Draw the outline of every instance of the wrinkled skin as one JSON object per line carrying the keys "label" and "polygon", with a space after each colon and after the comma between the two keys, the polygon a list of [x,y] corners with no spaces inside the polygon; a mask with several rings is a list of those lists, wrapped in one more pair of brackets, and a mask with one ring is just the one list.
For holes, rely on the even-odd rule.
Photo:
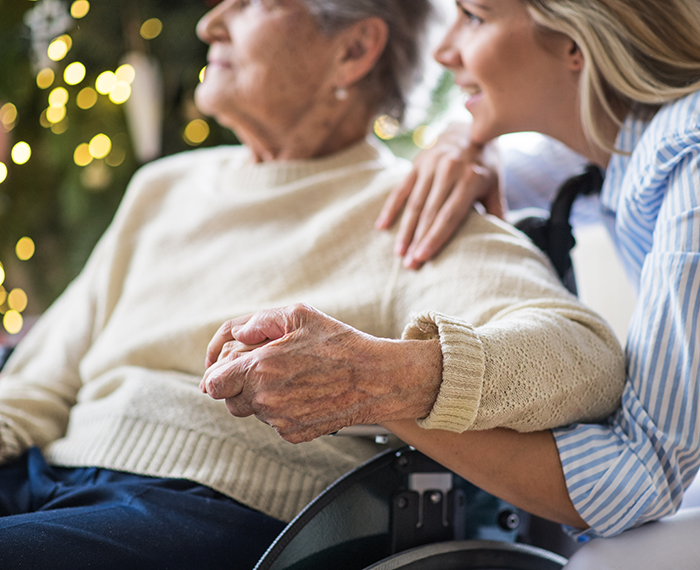
{"label": "wrinkled skin", "polygon": [[205,373],[199,388],[213,398],[225,400],[229,412],[237,417],[254,416],[275,428],[282,438],[293,443],[308,441],[351,425],[420,418],[428,415],[437,396],[442,372],[442,358],[438,341],[403,341],[377,338],[359,331],[305,305],[294,305],[228,321],[221,327],[209,345]]}

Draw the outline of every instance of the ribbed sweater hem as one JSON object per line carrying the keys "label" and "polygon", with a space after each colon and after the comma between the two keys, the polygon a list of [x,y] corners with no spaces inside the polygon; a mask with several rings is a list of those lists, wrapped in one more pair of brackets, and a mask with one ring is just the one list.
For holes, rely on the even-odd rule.
{"label": "ribbed sweater hem", "polygon": [[166,424],[150,422],[142,419],[123,417],[110,417],[84,423],[67,437],[51,444],[44,452],[50,464],[67,467],[97,467],[157,477],[180,478],[194,481],[211,488],[248,506],[280,520],[289,521],[333,480],[320,477],[280,464],[280,457],[270,458],[229,438],[224,439]]}

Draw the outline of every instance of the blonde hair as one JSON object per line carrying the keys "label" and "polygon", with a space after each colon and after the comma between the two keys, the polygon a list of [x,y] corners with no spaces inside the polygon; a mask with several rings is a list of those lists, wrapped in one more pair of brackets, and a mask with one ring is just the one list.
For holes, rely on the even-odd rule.
{"label": "blonde hair", "polygon": [[614,151],[614,141],[609,141],[602,127],[601,112],[620,124],[628,112],[653,113],[664,103],[700,90],[700,0],[522,0],[535,22],[544,29],[562,33],[573,39],[581,50],[584,60],[580,90],[582,123],[591,141],[606,150]]}

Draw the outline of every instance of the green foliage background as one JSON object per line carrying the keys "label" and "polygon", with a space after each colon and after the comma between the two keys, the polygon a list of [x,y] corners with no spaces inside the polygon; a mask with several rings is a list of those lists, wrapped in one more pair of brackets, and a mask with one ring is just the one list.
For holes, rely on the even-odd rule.
{"label": "green foliage background", "polygon": [[[0,0],[0,106],[9,101],[17,107],[19,120],[10,133],[10,146],[19,140],[31,144],[33,155],[27,164],[20,166],[1,156],[9,170],[8,177],[0,186],[0,259],[7,273],[6,288],[21,286],[29,293],[30,305],[26,312],[35,314],[44,310],[80,270],[95,243],[110,221],[132,174],[139,166],[130,143],[123,107],[112,103],[106,96],[99,96],[98,104],[85,111],[76,107],[75,96],[84,86],[93,85],[100,72],[117,69],[124,54],[132,50],[141,50],[156,56],[162,68],[165,94],[164,111],[163,154],[170,154],[191,148],[183,141],[182,133],[193,112],[192,99],[199,73],[206,62],[206,47],[195,37],[194,28],[199,18],[208,8],[203,1],[189,0],[92,0],[90,12],[66,32],[73,38],[73,46],[66,58],[55,65],[56,80],[50,89],[38,89],[30,58],[30,31],[24,24],[24,14],[38,3],[27,0]],[[74,164],[74,148],[99,133],[105,133],[126,151],[126,160],[116,168],[108,167],[109,183],[98,191],[92,190],[83,182],[84,169]],[[71,93],[67,108],[68,128],[62,135],[40,126],[39,117],[46,107],[49,92],[56,86],[63,86]],[[87,67],[87,76],[78,86],[65,85],[62,71],[73,61],[81,61]],[[36,242],[36,256],[27,262],[18,262],[14,252],[15,243],[23,236],[30,236]],[[143,40],[137,32],[143,22],[156,16],[163,22],[163,32],[151,41]],[[233,134],[210,123],[212,131],[204,146],[235,142]]]}
{"label": "green foliage background", "polygon": [[[31,33],[24,23],[25,13],[39,4],[29,0],[0,0],[0,106],[9,101],[17,107],[19,120],[9,134],[10,146],[18,141],[27,141],[34,151],[28,163],[21,166],[13,164],[7,156],[0,158],[9,168],[8,178],[0,185],[0,260],[6,271],[5,288],[22,287],[29,295],[29,305],[25,314],[36,315],[45,310],[81,269],[94,245],[111,220],[132,175],[139,166],[130,141],[123,106],[116,105],[101,95],[96,105],[87,111],[77,108],[75,97],[84,86],[94,86],[97,75],[106,70],[115,71],[127,51],[140,50],[157,58],[162,69],[164,92],[163,155],[191,149],[183,139],[184,126],[197,115],[193,103],[193,94],[200,72],[206,61],[206,47],[195,35],[195,24],[215,0],[93,0],[87,17],[74,21],[68,32],[74,42],[66,58],[55,65],[56,80],[50,89],[37,88],[36,73],[31,64]],[[85,170],[73,162],[75,148],[99,133],[105,133],[126,152],[126,159],[117,167],[105,167],[109,174],[108,182],[97,191],[85,183]],[[49,92],[57,86],[64,86],[71,96],[67,105],[68,129],[61,135],[41,126],[39,119],[47,105]],[[88,74],[79,85],[69,86],[63,80],[63,69],[73,61],[83,62]],[[212,132],[202,146],[236,143],[235,135],[208,120]],[[36,244],[36,254],[30,261],[20,262],[14,253],[15,244],[23,236],[30,236]],[[159,18],[163,24],[163,32],[152,41],[143,40],[138,32],[142,23],[151,18]],[[411,132],[391,140],[392,149],[405,156],[410,156],[418,150],[411,141]],[[452,82],[445,78],[442,82],[430,114],[434,117],[445,105],[445,96]],[[63,0],[68,8],[73,0]],[[0,306],[0,314],[8,308]]]}

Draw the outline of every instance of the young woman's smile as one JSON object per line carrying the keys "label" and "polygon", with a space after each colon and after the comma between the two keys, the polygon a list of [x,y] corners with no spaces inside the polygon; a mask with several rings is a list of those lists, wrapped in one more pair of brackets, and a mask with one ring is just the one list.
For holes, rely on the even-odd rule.
{"label": "young woman's smile", "polygon": [[539,29],[520,0],[457,0],[459,16],[435,54],[436,60],[455,73],[455,81],[466,95],[466,108],[473,116],[472,137],[475,142],[484,143],[502,134],[535,129],[553,135],[560,131],[570,130],[578,120],[578,81],[582,58],[573,41],[568,37]]}

